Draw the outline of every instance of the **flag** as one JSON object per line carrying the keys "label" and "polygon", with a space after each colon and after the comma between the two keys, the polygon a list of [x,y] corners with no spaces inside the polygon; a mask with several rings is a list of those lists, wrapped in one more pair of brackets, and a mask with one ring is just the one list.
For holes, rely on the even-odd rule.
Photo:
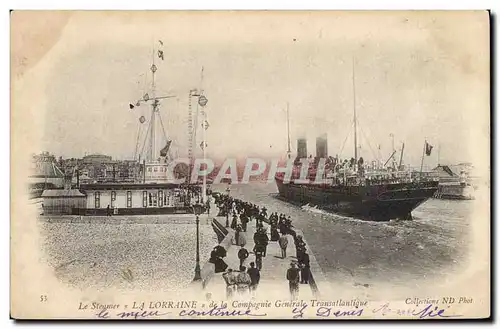
{"label": "flag", "polygon": [[129,106],[130,109],[134,109],[135,106],[134,105],[130,103]]}
{"label": "flag", "polygon": [[172,141],[170,139],[168,142],[167,140],[166,146],[160,150],[160,156],[165,157],[167,154],[170,147]]}
{"label": "flag", "polygon": [[431,154],[431,153],[433,146],[426,142],[425,143],[425,154],[428,156],[432,155]]}
{"label": "flag", "polygon": [[158,57],[162,60],[164,60],[164,54],[163,50],[158,50]]}
{"label": "flag", "polygon": [[160,40],[158,40],[161,46],[163,46],[163,42]]}

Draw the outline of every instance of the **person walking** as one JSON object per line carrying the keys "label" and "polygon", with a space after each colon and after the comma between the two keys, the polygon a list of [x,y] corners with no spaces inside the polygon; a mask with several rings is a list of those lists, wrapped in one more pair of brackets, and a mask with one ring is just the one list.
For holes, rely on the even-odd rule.
{"label": "person walking", "polygon": [[266,229],[262,228],[261,231],[259,245],[260,243],[263,247],[263,257],[265,257],[267,253],[267,248],[269,241],[269,237],[268,237]]}
{"label": "person walking", "polygon": [[238,252],[238,257],[240,261],[240,269],[243,266],[244,262],[248,257],[249,255],[249,253],[242,245]]}
{"label": "person walking", "polygon": [[253,251],[255,255],[255,258],[256,266],[259,271],[262,269],[262,265],[263,249],[261,246],[257,245],[255,245]]}
{"label": "person walking", "polygon": [[260,279],[260,273],[259,269],[255,267],[255,263],[253,262],[250,263],[250,267],[247,271],[248,275],[249,275],[251,280],[250,289],[251,292],[255,292],[259,283]]}
{"label": "person walking", "polygon": [[231,225],[230,227],[233,229],[236,229],[238,223],[237,222],[237,216],[235,212],[233,214]]}
{"label": "person walking", "polygon": [[281,249],[281,255],[282,259],[285,259],[286,257],[286,253],[288,242],[288,238],[286,234],[281,234],[283,235],[279,238],[278,242]]}
{"label": "person walking", "polygon": [[230,267],[228,270],[227,268],[227,272],[223,273],[222,276],[224,278],[226,285],[226,297],[229,301],[234,295],[234,293],[236,289],[236,283],[237,283],[235,274]]}
{"label": "person walking", "polygon": [[292,262],[289,269],[287,270],[286,277],[289,282],[289,287],[291,298],[293,301],[297,298],[299,290],[299,270],[294,262]]}
{"label": "person walking", "polygon": [[239,245],[240,239],[241,228],[239,225],[235,227],[235,233],[234,240],[234,244]]}
{"label": "person walking", "polygon": [[245,232],[247,231],[247,227],[248,219],[246,215],[247,214],[242,214],[240,217],[241,224],[242,228],[242,231]]}
{"label": "person walking", "polygon": [[307,252],[305,252],[302,254],[301,273],[301,284],[307,284],[309,283],[310,271],[310,261],[309,256]]}

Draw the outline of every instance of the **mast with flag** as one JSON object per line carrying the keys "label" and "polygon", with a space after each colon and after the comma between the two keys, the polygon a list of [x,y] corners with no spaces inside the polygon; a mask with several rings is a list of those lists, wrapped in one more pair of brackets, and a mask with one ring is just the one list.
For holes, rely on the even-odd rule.
{"label": "mast with flag", "polygon": [[[201,115],[202,140],[199,145],[203,155],[203,162],[206,163],[206,149],[208,145],[206,141],[206,132],[209,127],[209,124],[207,116],[206,106],[208,102],[207,98],[204,94],[203,86],[204,70],[203,65],[201,69],[200,80],[200,89],[192,89],[190,92],[190,97],[197,97],[198,99],[196,110],[196,113],[194,117],[194,123],[189,129],[191,137],[191,141],[190,143],[194,146],[196,139],[197,132],[198,128],[198,118],[200,113]],[[206,194],[207,188],[206,175],[203,176],[202,193],[202,201],[206,204]],[[188,176],[191,177],[191,171]]]}
{"label": "mast with flag", "polygon": [[421,177],[422,175],[424,159],[425,156],[430,156],[432,151],[433,146],[426,141],[428,140],[425,140],[421,161],[420,174]]}
{"label": "mast with flag", "polygon": [[[162,62],[164,59],[163,42],[158,39],[159,45],[157,50],[153,46],[152,59],[152,64],[150,68],[152,75],[152,80],[150,93],[146,92],[144,94],[135,104],[131,103],[130,102],[129,107],[132,111],[143,103],[151,103],[151,114],[147,132],[144,141],[141,151],[141,154],[148,138],[149,140],[147,151],[147,161],[152,162],[156,161],[156,120],[159,119],[167,145],[160,150],[160,156],[166,156],[170,147],[172,141],[167,139],[164,126],[159,112],[160,100],[175,97],[174,95],[156,96],[156,84],[155,75],[159,67],[155,63],[155,58],[158,57]],[[141,125],[147,120],[142,116],[138,119]],[[139,140],[139,136],[140,130],[137,136]],[[137,146],[136,148],[136,154],[137,152]]]}

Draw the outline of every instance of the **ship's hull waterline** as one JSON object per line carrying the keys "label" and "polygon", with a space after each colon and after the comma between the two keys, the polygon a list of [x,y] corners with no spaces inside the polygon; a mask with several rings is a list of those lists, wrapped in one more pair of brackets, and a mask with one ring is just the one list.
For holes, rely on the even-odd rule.
{"label": "ship's hull waterline", "polygon": [[276,178],[277,185],[280,197],[285,200],[300,205],[313,205],[323,209],[345,215],[368,220],[381,221],[385,221],[393,219],[412,219],[411,212],[421,204],[431,197],[436,193],[438,186],[438,182],[433,181],[410,184],[406,183],[384,184],[377,184],[365,186],[322,186],[307,184],[284,183],[282,179]]}

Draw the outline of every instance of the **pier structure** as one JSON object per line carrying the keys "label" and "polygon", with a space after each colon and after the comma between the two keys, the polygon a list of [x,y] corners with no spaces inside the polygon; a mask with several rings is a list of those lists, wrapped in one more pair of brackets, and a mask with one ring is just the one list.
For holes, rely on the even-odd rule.
{"label": "pier structure", "polygon": [[[269,241],[266,254],[262,261],[262,268],[260,272],[260,282],[254,296],[256,299],[265,298],[276,298],[285,300],[290,299],[289,284],[286,278],[286,274],[291,262],[297,261],[294,241],[292,235],[287,235],[288,239],[287,254],[286,258],[281,258],[281,250],[277,241]],[[300,284],[297,299],[309,300],[321,297],[321,287],[326,287],[326,280],[307,241],[304,240],[307,248],[310,259],[310,275],[309,284]],[[209,272],[208,268],[213,269],[213,264],[207,263],[202,272],[204,285],[203,286],[204,292],[210,294],[214,300],[226,300],[226,284],[221,273]],[[232,270],[238,271],[240,263],[237,253],[240,247],[234,244],[234,229],[227,228],[227,235],[221,244],[227,251],[227,255],[224,260]],[[239,234],[245,234],[246,242],[244,248],[248,250],[249,256],[243,264],[248,270],[250,262],[255,262],[255,255],[253,252],[254,245],[253,238],[255,231],[255,218],[247,226],[247,231]],[[214,217],[213,222],[219,227],[224,227],[225,223],[225,217]],[[270,230],[270,226],[264,221],[264,226],[269,234]],[[236,294],[232,300],[239,300],[244,299]],[[297,235],[304,235],[300,230],[295,229]]]}

